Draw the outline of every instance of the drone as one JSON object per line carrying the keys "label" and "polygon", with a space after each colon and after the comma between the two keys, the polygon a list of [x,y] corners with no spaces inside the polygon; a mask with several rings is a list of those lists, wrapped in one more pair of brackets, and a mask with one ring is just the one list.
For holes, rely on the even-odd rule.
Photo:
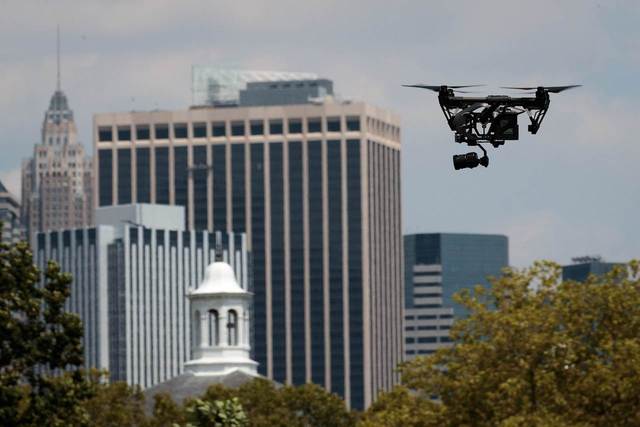
{"label": "drone", "polygon": [[480,144],[490,143],[495,148],[504,145],[508,141],[519,139],[518,116],[526,112],[530,120],[528,131],[532,134],[536,134],[548,110],[550,103],[550,93],[558,93],[582,85],[523,87],[500,87],[504,89],[525,91],[529,96],[488,95],[484,97],[458,96],[457,93],[473,93],[459,89],[478,87],[484,85],[461,85],[451,86],[443,85],[439,86],[420,84],[403,85],[403,86],[427,89],[438,93],[438,100],[450,128],[455,134],[455,142],[479,147],[484,154],[480,158],[476,152],[472,152],[453,156],[454,169],[474,168],[480,165],[488,168],[489,162],[486,149]]}

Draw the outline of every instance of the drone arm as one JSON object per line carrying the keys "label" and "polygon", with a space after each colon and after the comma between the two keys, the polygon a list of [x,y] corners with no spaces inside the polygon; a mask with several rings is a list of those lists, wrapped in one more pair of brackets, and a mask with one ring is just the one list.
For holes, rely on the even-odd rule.
{"label": "drone arm", "polygon": [[528,127],[528,129],[532,134],[536,134],[539,129],[542,122],[548,110],[548,106],[545,107],[532,113],[531,114],[531,110],[527,110],[531,123]]}

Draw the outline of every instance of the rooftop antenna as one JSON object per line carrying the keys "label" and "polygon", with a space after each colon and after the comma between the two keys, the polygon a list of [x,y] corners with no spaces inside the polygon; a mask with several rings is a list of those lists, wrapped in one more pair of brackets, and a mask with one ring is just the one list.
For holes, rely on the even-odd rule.
{"label": "rooftop antenna", "polygon": [[61,87],[60,66],[60,27],[58,23],[57,28],[57,46],[56,44],[57,50],[57,91],[61,91]]}

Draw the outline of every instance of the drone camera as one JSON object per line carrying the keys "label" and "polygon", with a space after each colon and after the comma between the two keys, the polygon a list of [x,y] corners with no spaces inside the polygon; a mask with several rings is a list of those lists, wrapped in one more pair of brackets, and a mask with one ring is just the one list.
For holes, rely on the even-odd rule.
{"label": "drone camera", "polygon": [[466,168],[474,168],[481,165],[488,168],[489,160],[486,155],[480,158],[478,156],[476,152],[471,152],[464,154],[458,155],[454,155],[453,158],[454,169],[458,170]]}

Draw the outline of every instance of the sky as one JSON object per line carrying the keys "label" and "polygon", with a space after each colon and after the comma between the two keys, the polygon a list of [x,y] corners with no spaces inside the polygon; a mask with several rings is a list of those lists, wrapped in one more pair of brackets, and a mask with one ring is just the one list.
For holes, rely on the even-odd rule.
{"label": "sky", "polygon": [[[603,1],[362,1],[304,0],[238,1],[161,0],[145,1],[24,1],[2,1],[0,32],[0,180],[19,195],[21,161],[32,154],[34,144],[39,142],[43,115],[56,84],[56,25],[61,25],[62,87],[75,114],[81,142],[92,152],[92,115],[99,112],[188,108],[191,100],[191,65],[202,64],[237,68],[312,72],[333,80],[335,89],[343,98],[365,101],[395,111],[402,119],[402,171],[403,227],[406,232],[462,232],[506,234],[509,238],[511,265],[523,267],[540,258],[567,264],[573,256],[598,255],[611,262],[640,257],[640,146],[635,126],[640,117],[640,1]],[[438,105],[435,92],[400,87],[406,83],[449,84],[486,84],[485,93],[506,93],[498,86],[582,84],[580,88],[552,96],[550,109],[537,136],[527,133],[525,117],[520,120],[520,140],[490,151],[491,167],[454,172],[450,156],[471,150],[455,143]]]}

